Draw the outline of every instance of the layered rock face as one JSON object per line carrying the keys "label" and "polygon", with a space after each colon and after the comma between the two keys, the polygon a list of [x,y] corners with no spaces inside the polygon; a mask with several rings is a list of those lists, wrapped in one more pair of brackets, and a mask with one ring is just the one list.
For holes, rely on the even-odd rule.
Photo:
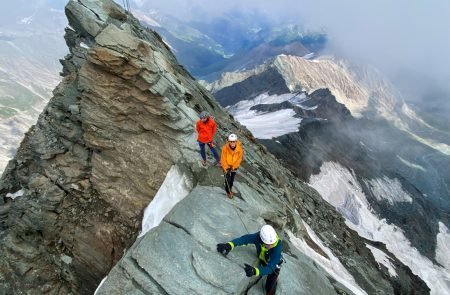
{"label": "layered rock face", "polygon": [[[261,282],[254,282],[245,277],[242,266],[245,261],[250,262],[255,259],[254,248],[247,247],[231,252],[227,259],[216,253],[215,247],[216,243],[229,240],[244,233],[256,232],[264,221],[262,217],[271,219],[276,218],[282,223],[286,222],[286,216],[282,217],[284,205],[269,201],[274,195],[261,195],[245,184],[238,184],[242,199],[228,200],[221,189],[208,186],[198,186],[181,202],[175,207],[158,228],[148,233],[129,250],[126,255],[111,272],[106,281],[96,294],[179,294],[185,293],[200,294],[261,294]],[[280,277],[281,294],[332,294],[336,292],[333,285],[320,268],[314,267],[313,262],[292,246],[289,246],[290,253],[285,255],[286,262]],[[347,288],[336,283],[336,288],[349,292]],[[300,220],[299,215],[295,214],[296,221]]]}
{"label": "layered rock face", "polygon": [[[228,260],[216,253],[215,244],[258,229],[265,222],[273,224],[285,242],[286,265],[283,269],[280,289],[286,294],[308,294],[359,293],[361,288],[370,294],[427,293],[428,287],[393,257],[398,276],[392,278],[383,267],[379,268],[371,253],[356,233],[345,226],[343,218],[312,189],[299,180],[260,145],[254,142],[252,134],[233,120],[181,66],[157,34],[140,26],[132,16],[111,1],[72,0],[65,6],[70,25],[65,36],[70,52],[63,62],[63,79],[38,121],[26,135],[14,159],[10,161],[0,181],[0,289],[6,294],[90,294],[116,263],[106,282],[99,290],[100,294],[166,294],[199,293],[257,294],[261,284],[246,280],[242,267],[243,262],[251,263],[255,254],[248,250],[233,252]],[[230,131],[237,133],[245,148],[245,160],[238,173],[236,188],[242,196],[228,201],[222,190],[222,173],[218,167],[200,168],[194,126],[200,110],[206,110],[213,114],[218,124],[217,140],[220,145]],[[134,243],[140,229],[143,210],[155,195],[172,167],[185,174],[193,188],[189,195],[172,210],[162,223]],[[356,283],[348,285],[338,281],[293,245],[303,241],[320,254],[325,263],[337,264],[337,257]],[[313,241],[311,231],[315,232],[324,245]]]}
{"label": "layered rock face", "polygon": [[[63,82],[54,90],[54,96],[40,117],[37,124],[28,132],[15,157],[9,164],[1,180],[1,225],[3,233],[2,246],[2,283],[12,290],[58,291],[62,294],[73,292],[85,293],[92,290],[122,255],[124,250],[136,236],[143,209],[154,196],[170,167],[185,157],[192,158],[194,144],[193,123],[197,117],[194,107],[212,111],[217,107],[176,61],[157,35],[144,29],[113,2],[70,1],[65,9],[71,28],[66,29],[66,41],[71,52],[63,62]],[[22,191],[22,196],[12,201],[6,194]],[[217,115],[227,116],[219,111]]]}

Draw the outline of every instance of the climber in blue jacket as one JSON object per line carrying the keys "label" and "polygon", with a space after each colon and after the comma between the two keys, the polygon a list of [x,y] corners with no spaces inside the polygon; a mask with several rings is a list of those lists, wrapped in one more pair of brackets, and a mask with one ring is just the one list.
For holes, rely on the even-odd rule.
{"label": "climber in blue jacket", "polygon": [[248,277],[255,276],[263,276],[268,275],[265,286],[266,295],[271,295],[275,294],[279,274],[281,265],[283,263],[282,256],[282,241],[280,240],[273,227],[269,225],[264,225],[259,232],[252,234],[248,234],[235,239],[230,242],[222,244],[217,244],[217,251],[226,256],[227,254],[237,246],[252,244],[256,245],[257,254],[259,258],[260,265],[259,267],[255,267],[245,264],[245,272]]}

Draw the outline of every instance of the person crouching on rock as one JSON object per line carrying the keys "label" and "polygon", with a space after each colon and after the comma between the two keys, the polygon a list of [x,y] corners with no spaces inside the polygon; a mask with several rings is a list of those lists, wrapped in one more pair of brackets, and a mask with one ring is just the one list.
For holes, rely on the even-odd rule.
{"label": "person crouching on rock", "polygon": [[245,264],[245,272],[247,277],[258,276],[263,276],[267,275],[267,279],[265,285],[265,295],[271,295],[275,294],[277,285],[278,278],[283,261],[282,256],[282,252],[283,248],[282,243],[272,226],[268,225],[264,225],[259,232],[252,234],[248,234],[235,239],[230,242],[222,244],[217,244],[217,251],[226,256],[227,254],[237,246],[252,244],[256,245],[257,254],[259,258],[260,265],[259,267],[255,267]]}
{"label": "person crouching on rock", "polygon": [[196,124],[196,130],[198,134],[197,140],[199,144],[202,158],[202,166],[206,166],[207,162],[206,161],[206,156],[205,145],[208,145],[216,160],[216,165],[220,166],[220,160],[217,152],[214,147],[213,138],[216,131],[216,124],[214,120],[205,110],[200,113],[200,118]]}
{"label": "person crouching on rock", "polygon": [[221,155],[221,162],[225,175],[225,188],[228,198],[233,198],[233,194],[232,189],[235,175],[238,168],[242,160],[243,154],[241,143],[237,138],[236,134],[229,134],[227,142],[222,148]]}

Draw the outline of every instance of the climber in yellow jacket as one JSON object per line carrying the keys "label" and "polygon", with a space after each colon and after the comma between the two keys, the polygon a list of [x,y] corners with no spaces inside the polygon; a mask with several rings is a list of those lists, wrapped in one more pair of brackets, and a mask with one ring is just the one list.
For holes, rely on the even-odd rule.
{"label": "climber in yellow jacket", "polygon": [[221,164],[223,169],[225,173],[225,188],[228,198],[233,198],[233,194],[232,190],[234,178],[236,173],[236,171],[239,167],[242,160],[243,155],[243,151],[241,143],[237,138],[236,134],[229,134],[227,142],[222,148],[221,155]]}

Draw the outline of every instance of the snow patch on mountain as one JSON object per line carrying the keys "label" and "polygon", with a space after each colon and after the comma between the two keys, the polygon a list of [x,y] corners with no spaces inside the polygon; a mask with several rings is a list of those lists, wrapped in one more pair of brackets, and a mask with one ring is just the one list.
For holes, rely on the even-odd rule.
{"label": "snow patch on mountain", "polygon": [[432,139],[422,137],[414,133],[407,129],[402,129],[405,131],[412,137],[423,144],[428,146],[446,155],[450,156],[450,146],[444,143],[442,143]]}
{"label": "snow patch on mountain", "polygon": [[313,59],[311,58],[315,57],[316,54],[313,52],[307,54],[303,56],[302,57],[302,58],[307,59]]}
{"label": "snow patch on mountain", "polygon": [[298,127],[301,121],[301,118],[295,118],[295,111],[288,109],[277,111],[274,112],[261,114],[261,115],[254,111],[250,111],[245,114],[240,114],[235,117],[240,123],[248,128],[253,134],[256,138],[265,139],[269,139],[283,135],[289,133],[298,131]]}
{"label": "snow patch on mountain", "polygon": [[289,100],[293,95],[289,93],[280,95],[270,95],[264,93],[251,100],[246,100],[238,102],[237,104],[227,109],[234,117],[237,120],[251,131],[255,137],[262,139],[269,139],[273,137],[277,137],[285,134],[298,131],[298,127],[302,119],[294,117],[296,113],[291,109],[286,109],[268,113],[258,112],[254,110],[250,110],[251,107],[260,104],[265,104],[280,103]]}
{"label": "snow patch on mountain", "polygon": [[313,260],[318,264],[331,276],[346,287],[352,291],[356,294],[367,294],[364,290],[360,288],[353,277],[342,264],[336,256],[332,252],[329,248],[324,245],[324,244],[307,223],[303,221],[305,227],[310,238],[326,253],[329,258],[328,259],[320,254],[315,250],[308,245],[304,239],[297,238],[291,231],[286,231],[293,245],[300,251]]}
{"label": "snow patch on mountain", "polygon": [[142,225],[142,230],[138,237],[141,237],[150,230],[159,225],[162,220],[166,215],[176,204],[187,196],[192,189],[193,185],[186,175],[182,173],[177,166],[172,166],[157,193],[145,210]]}
{"label": "snow patch on mountain", "polygon": [[401,107],[401,111],[403,115],[404,115],[413,121],[417,122],[421,125],[430,129],[438,131],[437,130],[437,129],[427,123],[422,119],[419,116],[411,107],[404,103]]}
{"label": "snow patch on mountain", "polygon": [[[440,142],[434,139],[424,137],[423,132],[420,133],[411,128],[408,123],[397,116],[393,117],[387,117],[387,119],[393,122],[394,126],[403,131],[407,133],[414,139],[419,142],[432,148],[446,155],[450,156],[450,147],[448,144]],[[427,135],[431,135],[435,131],[440,132],[439,130],[432,126],[427,123],[420,118],[413,109],[406,104],[403,104],[401,108],[401,114],[406,117],[413,122],[424,128],[429,129]]]}
{"label": "snow patch on mountain", "polygon": [[367,181],[366,183],[370,186],[371,190],[378,201],[387,200],[392,206],[396,202],[412,202],[412,198],[403,190],[401,184],[399,180],[395,178],[394,179],[390,179],[384,175],[383,179],[379,179],[379,178]]}
{"label": "snow patch on mountain", "polygon": [[440,222],[439,223],[439,233],[437,236],[437,240],[436,259],[438,262],[448,270],[450,270],[450,230],[446,227],[444,223]]}
{"label": "snow patch on mountain", "polygon": [[269,95],[268,93],[264,93],[259,95],[253,99],[249,100],[245,100],[241,101],[234,105],[228,108],[228,110],[231,114],[236,115],[240,113],[249,111],[249,109],[253,106],[260,104],[269,104],[280,103],[288,100],[293,97],[293,94],[289,93],[280,95]]}
{"label": "snow patch on mountain", "polygon": [[24,190],[22,189],[14,193],[7,193],[6,196],[8,198],[10,198],[14,200],[14,199],[18,197],[23,196],[24,192]]}
{"label": "snow patch on mountain", "polygon": [[107,279],[108,277],[109,276],[105,276],[100,283],[94,292],[94,295],[96,295],[98,291]]}
{"label": "snow patch on mountain", "polygon": [[89,49],[90,48],[86,43],[82,42],[80,44],[81,49],[82,48]]}
{"label": "snow patch on mountain", "polygon": [[385,266],[388,270],[388,271],[391,276],[396,277],[397,275],[396,270],[395,272],[395,267],[392,265],[391,260],[384,252],[377,248],[370,245],[366,244],[366,247],[370,249],[374,257],[378,264],[381,264]]}
{"label": "snow patch on mountain", "polygon": [[398,155],[397,154],[397,158],[403,163],[407,166],[415,169],[421,170],[422,172],[426,172],[426,169],[422,166],[415,163],[413,163],[404,159]]}
{"label": "snow patch on mountain", "polygon": [[[310,185],[318,191],[324,199],[336,208],[345,217],[347,225],[354,230],[361,236],[368,239],[385,243],[387,249],[412,270],[413,273],[421,277],[426,283],[431,290],[431,294],[450,294],[450,269],[436,265],[427,258],[421,255],[417,249],[413,247],[400,228],[392,224],[388,224],[387,219],[381,219],[373,212],[361,187],[353,171],[350,171],[344,167],[334,162],[327,162],[322,165],[319,175],[312,175],[310,179]],[[440,251],[445,250],[445,247],[440,246]],[[391,189],[385,188],[386,192]]]}

